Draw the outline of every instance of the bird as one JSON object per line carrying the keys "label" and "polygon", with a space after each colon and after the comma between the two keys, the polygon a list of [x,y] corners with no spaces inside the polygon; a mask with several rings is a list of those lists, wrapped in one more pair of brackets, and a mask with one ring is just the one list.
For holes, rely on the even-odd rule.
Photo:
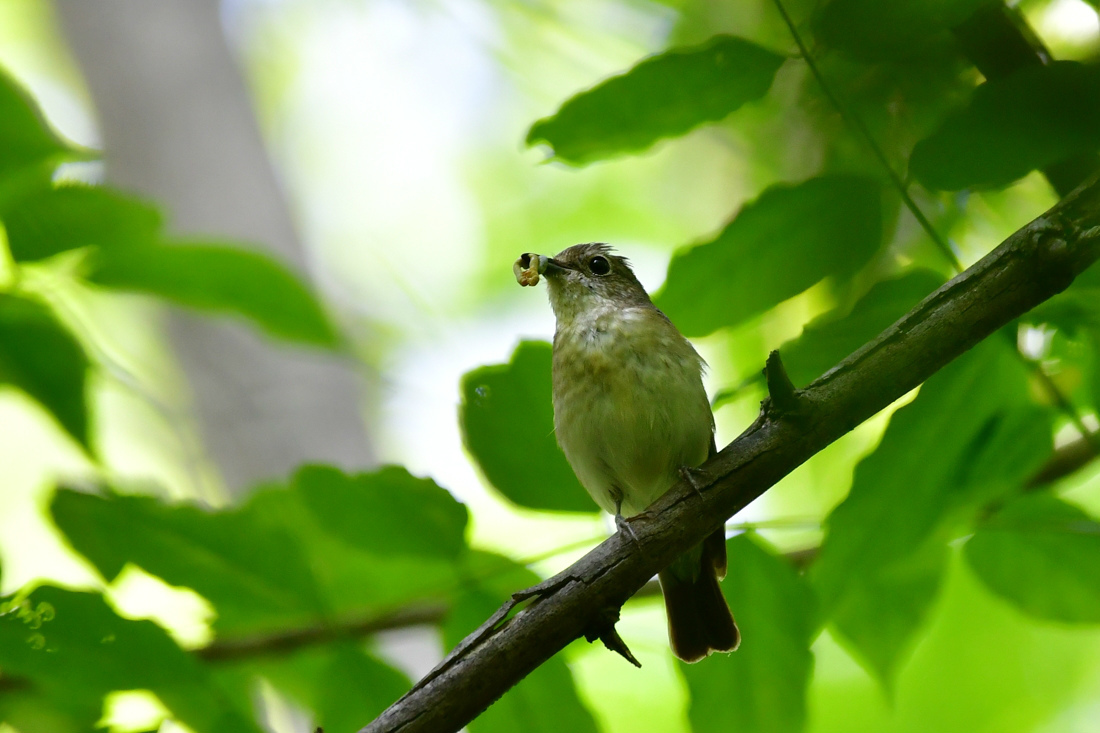
{"label": "bird", "polygon": [[[670,320],[654,305],[625,257],[619,256],[605,242],[573,245],[552,257],[527,252],[515,261],[514,272],[521,285],[534,285],[544,276],[556,322],[552,353],[552,396],[556,439],[579,480],[598,506],[616,517],[617,526],[633,534],[624,518],[640,513],[672,487],[682,475],[715,453],[713,414],[702,381],[706,363]],[[658,574],[666,608],[670,648],[684,662],[697,662],[715,651],[731,652],[740,644],[740,634],[719,585],[727,567],[724,531],[721,527]]]}

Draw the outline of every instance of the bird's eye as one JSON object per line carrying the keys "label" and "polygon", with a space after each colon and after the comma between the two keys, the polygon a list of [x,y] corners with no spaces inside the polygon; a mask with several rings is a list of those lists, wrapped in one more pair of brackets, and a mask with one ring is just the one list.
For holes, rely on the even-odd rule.
{"label": "bird's eye", "polygon": [[611,266],[608,260],[602,256],[595,256],[590,259],[588,264],[591,272],[595,275],[600,276],[606,275],[611,271]]}

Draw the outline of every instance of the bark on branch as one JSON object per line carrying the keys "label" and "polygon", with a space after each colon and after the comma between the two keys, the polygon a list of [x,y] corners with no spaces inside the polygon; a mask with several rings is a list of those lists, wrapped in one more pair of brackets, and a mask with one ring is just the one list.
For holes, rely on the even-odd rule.
{"label": "bark on branch", "polygon": [[766,399],[755,423],[702,467],[708,477],[699,491],[682,480],[643,514],[630,520],[634,537],[615,534],[566,570],[542,584],[529,605],[512,618],[499,611],[451,652],[437,667],[360,733],[457,731],[530,672],[575,639],[590,634],[663,567],[707,535],[820,450],[926,380],[929,376],[1000,328],[1062,290],[1100,256],[1100,178],[1095,177],[1044,214],[1013,235],[991,253],[925,299],[906,316],[807,387],[782,399],[797,399],[797,416],[791,417],[791,406],[774,411]]}

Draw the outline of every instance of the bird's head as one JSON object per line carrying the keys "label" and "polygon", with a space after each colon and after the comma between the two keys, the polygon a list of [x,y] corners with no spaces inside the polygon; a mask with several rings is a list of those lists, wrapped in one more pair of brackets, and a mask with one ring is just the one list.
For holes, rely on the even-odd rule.
{"label": "bird's head", "polygon": [[648,295],[634,274],[627,259],[614,254],[610,246],[603,243],[576,244],[551,257],[530,253],[523,254],[516,263],[518,271],[535,272],[546,278],[552,307],[559,322],[569,323],[583,313],[611,308],[623,308],[652,305]]}

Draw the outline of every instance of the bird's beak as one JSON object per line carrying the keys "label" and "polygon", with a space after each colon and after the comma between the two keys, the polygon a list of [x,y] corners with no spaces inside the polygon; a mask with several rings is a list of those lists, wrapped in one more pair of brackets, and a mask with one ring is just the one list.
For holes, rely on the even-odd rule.
{"label": "bird's beak", "polygon": [[533,253],[524,253],[513,263],[513,271],[520,286],[532,286],[538,283],[540,275],[555,276],[571,268],[563,263],[546,256]]}
{"label": "bird's beak", "polygon": [[521,256],[520,260],[525,268],[535,268],[540,275],[556,275],[570,268],[563,263],[545,255],[540,255],[533,253],[526,253]]}

